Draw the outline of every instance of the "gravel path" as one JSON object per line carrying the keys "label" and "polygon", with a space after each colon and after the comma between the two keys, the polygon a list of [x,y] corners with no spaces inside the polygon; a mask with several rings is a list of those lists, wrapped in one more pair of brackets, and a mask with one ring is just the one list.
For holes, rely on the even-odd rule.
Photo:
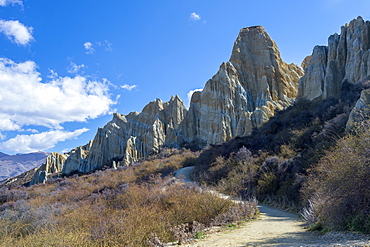
{"label": "gravel path", "polygon": [[[274,208],[262,205],[258,205],[259,209],[261,213],[260,217],[256,220],[249,222],[237,229],[224,231],[220,233],[211,234],[204,239],[183,246],[193,247],[230,246],[285,246],[333,246],[366,246],[370,247],[370,237],[366,235],[351,233],[340,233],[332,232],[324,235],[314,232],[308,232],[304,227],[304,223],[298,215],[290,213]],[[186,167],[175,172],[176,178],[181,178],[185,181],[190,181],[190,175],[194,167]]]}
{"label": "gravel path", "polygon": [[303,223],[298,216],[293,214],[266,206],[258,205],[260,212],[261,210],[261,215],[258,219],[247,224],[237,229],[216,234],[209,236],[205,239],[192,244],[186,245],[187,246],[197,246],[201,247],[210,246],[301,246],[305,244],[317,244],[320,237],[318,234],[307,232],[303,227]]}

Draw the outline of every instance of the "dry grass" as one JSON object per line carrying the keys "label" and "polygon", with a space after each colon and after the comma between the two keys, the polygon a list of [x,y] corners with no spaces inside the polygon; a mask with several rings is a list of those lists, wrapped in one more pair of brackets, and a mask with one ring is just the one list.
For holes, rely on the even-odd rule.
{"label": "dry grass", "polygon": [[179,168],[184,164],[188,164],[194,161],[195,154],[185,151],[172,155],[167,155],[156,160],[143,161],[140,165],[114,170],[98,171],[93,174],[68,178],[59,178],[44,184],[13,190],[3,189],[0,193],[1,202],[0,207],[0,246],[153,246],[153,242],[186,241],[185,235],[190,238],[195,236],[198,230],[215,223],[217,219],[228,217],[228,222],[232,219],[247,219],[255,213],[255,204],[250,206],[251,211],[247,214],[242,210],[236,210],[233,202],[202,191],[199,187],[191,183],[184,184],[177,181],[171,176],[163,176]]}

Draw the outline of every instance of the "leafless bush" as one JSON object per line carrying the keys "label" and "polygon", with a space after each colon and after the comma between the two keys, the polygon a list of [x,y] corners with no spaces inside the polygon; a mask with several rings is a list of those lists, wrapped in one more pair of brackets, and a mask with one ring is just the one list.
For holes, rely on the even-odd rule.
{"label": "leafless bush", "polygon": [[257,210],[257,206],[258,202],[254,199],[251,200],[238,203],[231,207],[224,213],[217,216],[212,220],[212,225],[215,226],[220,226],[228,224],[242,220],[248,220],[256,216]]}
{"label": "leafless bush", "polygon": [[370,232],[370,219],[369,215],[370,209],[370,199],[369,192],[370,184],[369,180],[370,170],[370,158],[368,150],[370,145],[370,133],[367,122],[362,123],[368,127],[358,129],[356,134],[352,134],[338,141],[337,146],[327,153],[313,169],[308,178],[302,193],[310,200],[311,207],[304,212],[309,221],[313,222],[318,220],[323,227],[336,230],[354,230],[366,232]]}
{"label": "leafless bush", "polygon": [[180,244],[192,241],[196,236],[196,234],[204,230],[205,228],[206,227],[202,224],[196,221],[194,221],[190,224],[188,223],[184,223],[176,226],[171,229],[171,230],[174,234],[175,238],[178,242],[178,244]]}
{"label": "leafless bush", "polygon": [[303,208],[301,214],[302,218],[309,224],[307,225],[312,225],[318,222],[317,211],[316,206],[312,200],[308,200],[308,206]]}
{"label": "leafless bush", "polygon": [[150,238],[147,241],[148,246],[151,247],[164,247],[165,245],[156,234],[152,234]]}

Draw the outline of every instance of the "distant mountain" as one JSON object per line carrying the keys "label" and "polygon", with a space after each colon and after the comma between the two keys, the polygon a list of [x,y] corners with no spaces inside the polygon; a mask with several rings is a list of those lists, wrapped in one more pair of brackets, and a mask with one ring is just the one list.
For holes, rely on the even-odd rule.
{"label": "distant mountain", "polygon": [[4,157],[6,157],[10,155],[0,152],[0,159]]}
{"label": "distant mountain", "polygon": [[21,154],[11,155],[5,154],[0,152],[0,181],[4,180],[8,178],[17,176],[26,171],[28,171],[45,163],[46,157],[50,154],[43,152],[39,152],[27,154]]}

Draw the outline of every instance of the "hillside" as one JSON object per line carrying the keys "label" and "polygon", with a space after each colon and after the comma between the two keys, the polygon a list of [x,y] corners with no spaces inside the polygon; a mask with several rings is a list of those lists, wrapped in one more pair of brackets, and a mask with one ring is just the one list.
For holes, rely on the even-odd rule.
{"label": "hillside", "polygon": [[295,64],[288,64],[283,61],[276,44],[262,26],[254,26],[241,29],[233,47],[232,53],[228,62],[222,63],[217,73],[211,79],[207,81],[202,91],[195,92],[191,98],[190,108],[186,109],[182,101],[178,96],[174,96],[167,102],[158,99],[146,105],[140,113],[135,112],[125,115],[114,113],[113,119],[102,128],[98,129],[93,141],[86,145],[75,149],[66,155],[66,160],[61,164],[49,164],[38,171],[34,181],[44,181],[45,174],[52,173],[49,167],[60,167],[59,171],[64,175],[79,173],[88,173],[104,167],[113,167],[129,165],[152,154],[159,153],[163,147],[173,147],[177,148],[194,143],[198,143],[201,149],[207,145],[220,143],[231,140],[235,137],[249,135],[253,129],[259,127],[275,114],[275,111],[284,109],[292,104],[298,93],[298,82],[303,73],[303,69]]}
{"label": "hillside", "polygon": [[89,175],[50,179],[46,184],[35,185],[27,188],[23,187],[10,190],[4,187],[0,189],[0,246],[130,246],[154,246],[172,241],[184,242],[195,237],[211,226],[223,226],[240,220],[247,221],[257,213],[255,201],[237,204],[228,199],[220,198],[192,183],[184,183],[173,178],[170,173],[183,166],[191,164],[197,156],[189,151],[169,150],[168,152],[133,166],[96,172]]}
{"label": "hillside", "polygon": [[11,177],[15,177],[25,172],[33,169],[40,166],[45,163],[46,157],[50,154],[43,152],[38,152],[36,153],[25,154],[9,155],[0,153],[0,181],[4,180]]}
{"label": "hillside", "polygon": [[65,154],[52,153],[35,173],[28,188],[4,185],[1,190],[0,220],[5,229],[2,233],[2,241],[18,245],[41,245],[50,240],[57,245],[93,245],[155,246],[167,241],[181,241],[198,236],[209,226],[234,224],[233,222],[248,220],[256,214],[256,200],[241,204],[214,196],[193,183],[181,184],[171,174],[180,167],[195,166],[192,178],[198,184],[229,195],[246,199],[255,198],[260,202],[301,214],[312,230],[329,231],[338,230],[370,232],[369,164],[370,68],[370,23],[359,17],[342,27],[341,33],[330,36],[327,46],[316,46],[311,56],[307,57],[301,67],[283,62],[275,43],[261,26],[256,26],[242,29],[237,37],[230,60],[222,64],[216,75],[206,83],[203,90],[192,95],[190,108],[186,109],[179,96],[174,96],[167,102],[157,99],[144,107],[142,112],[125,115],[115,113],[112,120],[98,130],[94,140]]}

